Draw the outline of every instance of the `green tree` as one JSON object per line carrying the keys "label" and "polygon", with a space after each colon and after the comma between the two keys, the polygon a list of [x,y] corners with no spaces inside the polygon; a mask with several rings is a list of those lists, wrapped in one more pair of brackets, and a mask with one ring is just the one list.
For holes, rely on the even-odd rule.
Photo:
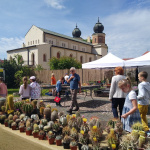
{"label": "green tree", "polygon": [[15,55],[14,56],[14,57],[16,61],[17,65],[21,65],[22,66],[24,62],[23,59],[22,55],[18,54],[17,54]]}
{"label": "green tree", "polygon": [[60,59],[53,57],[54,58],[50,59],[49,63],[50,67],[51,70],[62,69],[70,69],[71,67],[75,67],[76,69],[80,69],[82,66],[80,62],[79,62],[74,58],[63,56],[65,57],[61,57]]}

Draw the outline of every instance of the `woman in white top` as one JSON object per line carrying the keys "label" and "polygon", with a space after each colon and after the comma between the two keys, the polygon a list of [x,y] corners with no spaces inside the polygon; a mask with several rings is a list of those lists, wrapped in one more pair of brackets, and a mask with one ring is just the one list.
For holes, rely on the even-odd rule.
{"label": "woman in white top", "polygon": [[30,92],[31,94],[30,90],[31,91],[30,85],[28,83],[28,78],[27,77],[23,77],[23,83],[20,87],[19,94],[21,95],[21,99],[24,100],[31,98],[30,97]]}
{"label": "woman in white top", "polygon": [[110,90],[109,95],[109,100],[112,101],[112,109],[114,117],[114,118],[118,118],[118,113],[117,108],[119,104],[120,119],[121,118],[123,106],[124,106],[125,99],[126,95],[118,86],[118,82],[121,80],[127,78],[123,75],[124,73],[123,68],[121,67],[116,67],[115,70],[115,76],[112,77]]}

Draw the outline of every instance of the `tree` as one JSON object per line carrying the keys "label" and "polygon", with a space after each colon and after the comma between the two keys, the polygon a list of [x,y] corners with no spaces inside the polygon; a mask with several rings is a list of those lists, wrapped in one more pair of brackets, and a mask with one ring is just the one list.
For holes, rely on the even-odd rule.
{"label": "tree", "polygon": [[14,56],[15,60],[17,64],[17,65],[21,65],[21,67],[23,63],[24,63],[22,55],[18,54],[17,54],[15,55]]}
{"label": "tree", "polygon": [[49,63],[50,67],[51,70],[62,69],[70,69],[71,67],[75,67],[76,69],[80,69],[82,66],[80,62],[79,62],[74,58],[64,56],[64,57],[59,58],[59,59],[55,57],[51,58],[53,59],[50,59]]}

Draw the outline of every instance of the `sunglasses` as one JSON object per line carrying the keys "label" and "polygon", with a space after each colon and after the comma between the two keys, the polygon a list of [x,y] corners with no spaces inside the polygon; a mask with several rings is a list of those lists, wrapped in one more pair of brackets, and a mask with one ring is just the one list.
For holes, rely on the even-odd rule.
{"label": "sunglasses", "polygon": [[74,70],[70,70],[70,72],[74,72]]}

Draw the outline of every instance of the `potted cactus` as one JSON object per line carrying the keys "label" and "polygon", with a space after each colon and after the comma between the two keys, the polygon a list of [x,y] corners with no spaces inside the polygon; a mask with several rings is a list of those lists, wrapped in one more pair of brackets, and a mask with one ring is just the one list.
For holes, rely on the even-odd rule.
{"label": "potted cactus", "polygon": [[6,115],[1,115],[0,119],[1,117],[1,124],[4,124],[4,120],[6,119]]}
{"label": "potted cactus", "polygon": [[49,131],[47,135],[47,136],[49,143],[50,144],[54,144],[55,136],[52,131]]}
{"label": "potted cactus", "polygon": [[45,134],[46,133],[42,130],[40,131],[38,136],[39,140],[44,140]]}
{"label": "potted cactus", "polygon": [[25,103],[24,105],[23,103],[22,109],[25,114],[30,117],[33,110],[33,105],[30,103]]}
{"label": "potted cactus", "polygon": [[20,123],[19,128],[20,132],[24,132],[25,128],[25,127],[24,123]]}
{"label": "potted cactus", "polygon": [[63,139],[63,145],[64,149],[70,149],[70,147],[71,137],[67,135],[65,135]]}
{"label": "potted cactus", "polygon": [[8,123],[8,127],[11,128],[11,124],[13,123],[13,120],[9,120]]}
{"label": "potted cactus", "polygon": [[12,122],[11,126],[12,130],[16,130],[17,126],[16,122]]}
{"label": "potted cactus", "polygon": [[33,128],[33,132],[32,133],[34,138],[38,138],[39,130],[39,128],[37,124],[34,124]]}
{"label": "potted cactus", "polygon": [[89,150],[89,149],[88,145],[82,145],[81,150]]}
{"label": "potted cactus", "polygon": [[52,129],[55,134],[55,135],[59,135],[60,134],[59,130],[60,132],[60,126],[59,122],[55,122],[52,127]]}
{"label": "potted cactus", "polygon": [[32,133],[32,129],[31,124],[29,120],[27,120],[26,125],[26,135],[31,135]]}
{"label": "potted cactus", "polygon": [[61,135],[57,135],[55,139],[56,140],[56,144],[57,146],[61,146],[62,142],[62,136]]}
{"label": "potted cactus", "polygon": [[75,141],[71,141],[70,144],[70,149],[73,150],[77,150],[77,142]]}
{"label": "potted cactus", "polygon": [[6,119],[4,121],[5,127],[8,127],[8,121],[10,120]]}

